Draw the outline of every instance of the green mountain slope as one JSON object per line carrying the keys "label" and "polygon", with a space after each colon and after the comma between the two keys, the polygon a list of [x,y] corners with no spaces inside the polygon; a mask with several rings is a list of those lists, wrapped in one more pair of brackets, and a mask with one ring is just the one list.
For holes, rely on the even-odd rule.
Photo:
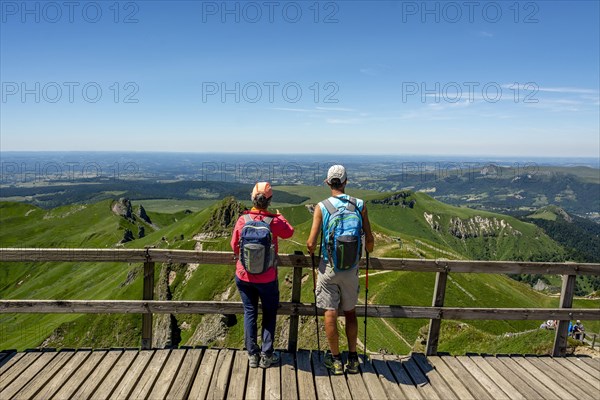
{"label": "green mountain slope", "polygon": [[397,234],[400,238],[413,243],[417,239],[439,249],[437,257],[450,258],[446,252],[455,253],[469,259],[500,260],[560,261],[564,259],[564,250],[549,238],[543,231],[534,225],[509,216],[462,207],[451,206],[440,202],[423,193],[415,193],[407,191],[391,195],[384,195],[367,203],[370,217],[376,224]]}

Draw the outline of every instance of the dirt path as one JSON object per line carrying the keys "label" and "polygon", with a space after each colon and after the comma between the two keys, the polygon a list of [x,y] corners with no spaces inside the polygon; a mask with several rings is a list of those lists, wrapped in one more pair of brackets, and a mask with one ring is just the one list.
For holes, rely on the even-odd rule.
{"label": "dirt path", "polygon": [[463,292],[474,301],[477,301],[477,299],[469,292],[457,282],[449,275],[448,276],[448,280],[452,283],[460,290]]}
{"label": "dirt path", "polygon": [[278,239],[284,241],[288,241],[300,246],[306,246],[306,244],[303,244],[292,239]]}
{"label": "dirt path", "polygon": [[[372,276],[386,273],[393,272],[395,272],[392,270],[383,270],[385,271],[381,271],[370,273],[369,272],[369,276]],[[365,278],[366,274],[362,274],[358,276],[360,277],[358,278]]]}
{"label": "dirt path", "polygon": [[[401,340],[410,348],[412,348],[412,346],[389,322],[384,318],[379,318],[394,335]],[[361,304],[364,308],[364,303],[363,303],[359,300],[359,304]],[[359,343],[364,349],[364,345],[362,345],[362,341],[361,343],[359,338]],[[392,272],[390,271],[382,271],[385,272]],[[367,322],[368,324],[368,319]],[[368,335],[368,330],[367,333]]]}
{"label": "dirt path", "polygon": [[412,348],[412,346],[396,329],[387,321],[383,318],[381,318],[381,320],[395,335],[397,337],[403,341],[409,348]]}
{"label": "dirt path", "polygon": [[426,247],[432,250],[438,254],[444,254],[452,257],[458,259],[463,258],[459,255],[455,253],[444,250],[424,242],[417,239],[415,239],[415,245],[418,245]]}

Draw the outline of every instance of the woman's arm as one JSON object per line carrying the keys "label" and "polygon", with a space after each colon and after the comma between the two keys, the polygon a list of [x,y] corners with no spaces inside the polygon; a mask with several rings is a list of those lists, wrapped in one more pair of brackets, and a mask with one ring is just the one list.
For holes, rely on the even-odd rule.
{"label": "woman's arm", "polygon": [[[276,224],[273,225],[274,233],[279,237],[283,239],[287,239],[293,236],[294,232],[294,228],[291,225],[285,218],[283,215],[279,214],[275,218]],[[276,227],[276,232],[275,230]]]}
{"label": "woman's arm", "polygon": [[239,253],[239,246],[240,232],[243,225],[243,219],[241,216],[236,223],[232,234],[232,238],[230,244],[234,254],[238,255]]}

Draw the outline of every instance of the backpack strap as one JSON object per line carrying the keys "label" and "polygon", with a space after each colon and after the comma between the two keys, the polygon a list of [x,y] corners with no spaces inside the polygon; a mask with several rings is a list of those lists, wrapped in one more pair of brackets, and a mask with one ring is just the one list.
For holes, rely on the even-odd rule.
{"label": "backpack strap", "polygon": [[336,212],[337,210],[337,208],[333,205],[329,199],[327,199],[321,202],[321,204],[323,204],[327,210],[330,215]]}
{"label": "backpack strap", "polygon": [[[343,197],[339,197],[337,196],[334,198],[336,198],[341,201],[348,203],[349,204],[345,207],[348,211],[352,212],[356,211],[357,208],[358,210],[357,202],[356,198],[352,197],[347,198]],[[331,213],[330,209],[327,210]],[[324,201],[328,201],[330,200],[326,200]]]}
{"label": "backpack strap", "polygon": [[[245,214],[243,215],[245,223],[247,223],[255,220],[249,215],[251,214]],[[269,225],[270,225],[273,220],[273,217],[267,216],[265,217],[261,220]]]}
{"label": "backpack strap", "polygon": [[347,198],[349,199],[341,199],[346,201],[349,203],[346,208],[348,211],[353,212],[355,211],[357,207],[356,203],[356,199],[352,197]]}

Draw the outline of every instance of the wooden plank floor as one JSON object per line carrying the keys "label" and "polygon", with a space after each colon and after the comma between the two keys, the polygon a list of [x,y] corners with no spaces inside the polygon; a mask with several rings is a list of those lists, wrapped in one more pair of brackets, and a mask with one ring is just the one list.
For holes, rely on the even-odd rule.
{"label": "wooden plank floor", "polygon": [[227,349],[183,348],[170,350],[96,350],[32,351],[21,353],[0,353],[0,399],[68,399],[72,398],[123,399],[302,399],[474,399],[560,399],[595,400],[600,398],[600,359],[571,357],[561,358],[526,356],[444,356],[426,357],[422,354],[374,356],[366,364],[361,357],[361,373],[356,375],[331,376],[321,363],[323,354],[300,349],[296,354],[282,353],[281,363],[266,370],[249,368],[246,353],[241,350]]}

